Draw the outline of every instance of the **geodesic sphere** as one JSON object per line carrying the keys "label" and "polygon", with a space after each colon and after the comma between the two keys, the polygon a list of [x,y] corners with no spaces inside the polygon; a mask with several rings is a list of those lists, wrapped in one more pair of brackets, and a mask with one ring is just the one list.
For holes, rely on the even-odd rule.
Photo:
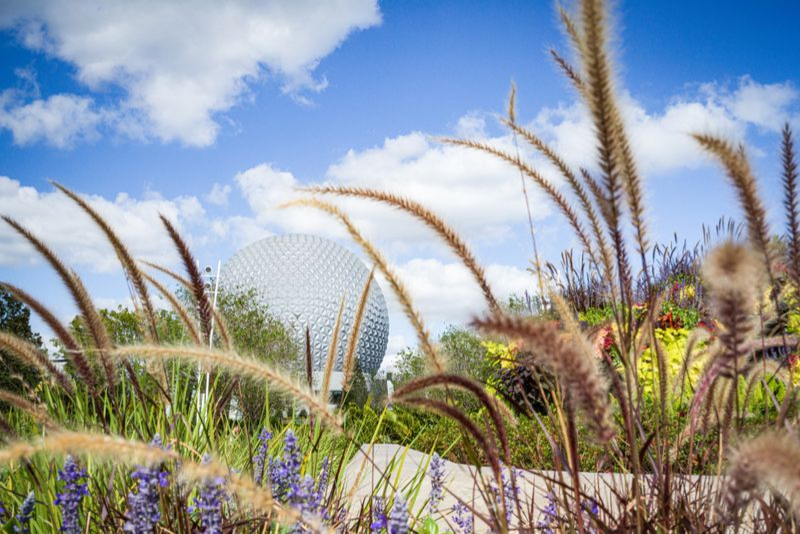
{"label": "geodesic sphere", "polygon": [[[340,305],[344,301],[336,354],[335,371],[340,371],[354,322],[361,294],[370,271],[359,258],[333,241],[306,234],[289,234],[262,239],[242,249],[223,265],[220,275],[220,285],[227,290],[242,291],[254,290],[261,303],[268,307],[268,312],[280,320],[293,331],[300,346],[305,348],[305,328],[309,327],[314,367],[317,371],[324,369]],[[361,371],[371,373],[379,368],[386,352],[389,331],[388,312],[383,295],[377,282],[373,279],[358,337],[356,355]]]}

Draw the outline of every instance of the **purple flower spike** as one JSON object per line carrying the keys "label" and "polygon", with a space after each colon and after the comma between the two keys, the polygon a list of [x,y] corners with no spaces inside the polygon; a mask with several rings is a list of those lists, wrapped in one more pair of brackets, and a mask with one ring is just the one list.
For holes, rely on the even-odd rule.
{"label": "purple flower spike", "polygon": [[437,512],[437,508],[443,497],[444,469],[444,460],[435,452],[430,460],[429,474],[431,481],[431,489],[429,499],[429,511],[433,514]]}
{"label": "purple flower spike", "polygon": [[296,495],[298,486],[301,484],[300,473],[302,462],[302,453],[297,442],[297,438],[292,429],[288,429],[284,439],[284,451],[282,461],[278,460],[271,462],[270,471],[273,495],[284,503],[290,492]]}
{"label": "purple flower spike", "polygon": [[555,497],[552,493],[548,493],[547,497],[548,503],[541,511],[541,515],[537,524],[537,528],[541,529],[546,534],[553,534],[553,531],[551,527],[557,525],[558,515],[557,505]]}
{"label": "purple flower spike", "polygon": [[0,501],[0,519],[2,519],[4,515],[5,517],[6,511],[5,507],[2,501]]}
{"label": "purple flower spike", "polygon": [[20,506],[19,512],[16,517],[18,524],[14,527],[14,531],[19,534],[30,534],[30,526],[29,524],[33,514],[35,503],[35,495],[33,491],[31,491]]}
{"label": "purple flower spike", "polygon": [[[213,477],[205,481],[194,501],[193,506],[188,510],[191,512],[197,511],[199,513],[202,530],[202,534],[222,534],[222,502],[225,497],[224,485],[226,481],[221,477]],[[202,463],[207,464],[210,460],[210,456],[205,455]]]}
{"label": "purple flower spike", "polygon": [[324,457],[322,463],[315,491],[312,492],[309,501],[309,509],[314,512],[320,511],[323,503],[329,475],[330,465],[328,457]]}
{"label": "purple flower spike", "polygon": [[269,442],[272,438],[272,434],[268,429],[264,429],[259,436],[259,446],[257,454],[253,459],[254,465],[254,480],[257,485],[261,485],[264,477],[264,469],[269,447]]}
{"label": "purple flower spike", "polygon": [[59,470],[58,479],[64,483],[64,488],[62,493],[57,494],[54,504],[61,508],[62,516],[62,522],[61,531],[68,534],[82,534],[82,529],[80,523],[80,505],[82,498],[88,494],[87,483],[81,481],[87,477],[85,469],[81,469],[72,456],[67,456],[63,469]]}
{"label": "purple flower spike", "polygon": [[459,529],[462,534],[473,534],[474,530],[474,517],[471,510],[462,502],[457,502],[452,508],[453,515],[452,516],[452,520]]}
{"label": "purple flower spike", "polygon": [[[125,532],[130,532],[136,534],[151,534],[161,518],[159,487],[167,487],[169,474],[158,466],[150,468],[139,466],[130,476],[137,481],[138,493],[129,493],[128,498],[129,509],[128,514],[129,518],[124,527]],[[163,444],[159,435],[157,433],[149,445],[155,448],[163,448]]]}
{"label": "purple flower spike", "polygon": [[370,527],[372,534],[378,534],[384,528],[388,527],[388,519],[385,512],[385,505],[383,499],[379,497],[374,497],[372,503],[372,513],[373,521]]}
{"label": "purple flower spike", "polygon": [[408,534],[409,530],[408,524],[409,522],[409,511],[407,502],[403,495],[399,493],[396,493],[395,498],[387,528],[389,534]]}

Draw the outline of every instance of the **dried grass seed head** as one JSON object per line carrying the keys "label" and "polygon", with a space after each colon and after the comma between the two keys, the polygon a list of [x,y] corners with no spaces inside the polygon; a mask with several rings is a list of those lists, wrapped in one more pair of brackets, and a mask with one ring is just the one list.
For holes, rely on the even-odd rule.
{"label": "dried grass seed head", "polygon": [[766,280],[763,261],[756,251],[748,246],[728,241],[712,250],[708,255],[702,267],[702,277],[712,296],[716,300],[736,294],[754,307],[759,300]]}

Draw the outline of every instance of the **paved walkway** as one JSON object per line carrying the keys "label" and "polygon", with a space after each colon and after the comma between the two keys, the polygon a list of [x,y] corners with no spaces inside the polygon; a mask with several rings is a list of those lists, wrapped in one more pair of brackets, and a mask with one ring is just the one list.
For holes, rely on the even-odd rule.
{"label": "paved walkway", "polygon": [[[431,486],[427,471],[430,457],[425,453],[393,444],[377,444],[363,447],[345,469],[343,480],[347,489],[352,491],[354,510],[359,508],[358,503],[367,503],[372,495],[390,495],[394,492],[388,488],[395,487],[410,495],[409,506],[412,516],[423,518],[429,514],[426,509]],[[440,512],[432,514],[440,526],[454,529],[450,510],[459,500],[474,508],[477,516],[475,520],[476,532],[488,532],[488,526],[478,516],[486,514],[488,509],[476,478],[476,469],[472,466],[444,461],[445,485],[444,497],[438,508]],[[566,474],[553,471],[522,471],[518,483],[520,495],[520,509],[512,521],[512,527],[518,525],[520,513],[523,525],[531,525],[546,517],[540,512],[548,506],[547,495],[552,484],[548,481],[557,480],[563,476],[564,483],[571,484]],[[610,503],[616,502],[613,492],[627,492],[632,481],[629,475],[609,473],[581,473],[582,490],[587,494],[599,496],[601,502]],[[716,478],[694,476],[683,479],[682,483],[689,485],[696,491],[715,491]],[[491,469],[483,467],[480,472],[487,482],[492,479]]]}

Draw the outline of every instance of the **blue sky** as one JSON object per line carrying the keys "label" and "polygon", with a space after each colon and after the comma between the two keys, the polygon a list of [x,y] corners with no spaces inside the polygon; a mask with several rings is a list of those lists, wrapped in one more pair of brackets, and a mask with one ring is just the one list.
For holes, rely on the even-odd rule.
{"label": "blue sky", "polygon": [[[437,144],[435,135],[464,135],[511,147],[509,134],[497,126],[494,114],[503,111],[511,80],[518,84],[519,119],[542,135],[574,165],[591,165],[591,137],[583,110],[546,53],[552,45],[569,54],[551,1],[463,2],[341,0],[330,2],[202,3],[189,10],[176,3],[97,1],[70,8],[56,1],[4,2],[0,11],[0,210],[33,227],[86,278],[99,306],[125,303],[127,291],[106,244],[83,215],[48,185],[51,178],[85,194],[117,227],[136,255],[175,266],[175,259],[154,217],[162,210],[183,229],[204,264],[227,259],[242,245],[268,235],[302,230],[332,237],[355,249],[329,220],[312,213],[277,211],[274,206],[295,197],[297,185],[327,182],[381,187],[418,199],[445,216],[468,237],[501,295],[533,286],[525,271],[530,254],[518,176],[494,159]],[[656,241],[670,239],[674,232],[694,242],[702,225],[739,212],[721,173],[686,137],[690,131],[708,131],[748,142],[775,225],[781,224],[777,129],[787,120],[800,127],[796,26],[800,5],[791,1],[615,2],[620,94],[647,183],[650,228]],[[364,203],[344,202],[356,221],[387,251],[435,330],[481,311],[480,296],[467,275],[427,232],[400,216]],[[0,278],[28,287],[66,318],[75,313],[55,279],[9,229],[0,229]],[[536,194],[532,199],[541,248],[549,260],[574,243],[561,218]],[[392,301],[392,352],[414,339]]]}

